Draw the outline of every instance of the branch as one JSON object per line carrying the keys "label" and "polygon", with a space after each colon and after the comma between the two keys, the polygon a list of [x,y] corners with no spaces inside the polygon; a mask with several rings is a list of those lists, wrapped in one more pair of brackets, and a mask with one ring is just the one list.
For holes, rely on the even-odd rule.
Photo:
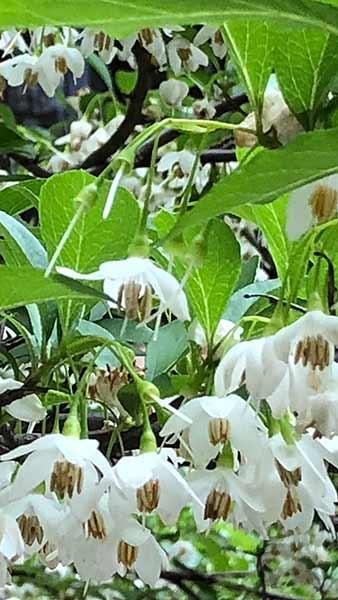
{"label": "branch", "polygon": [[31,173],[37,177],[42,178],[46,178],[50,177],[53,173],[51,173],[45,169],[39,166],[33,159],[15,153],[8,156]]}
{"label": "branch", "polygon": [[86,158],[82,165],[79,168],[85,169],[101,165],[94,173],[99,174],[103,169],[107,159],[119,149],[133,132],[135,127],[142,119],[142,110],[144,101],[151,84],[152,75],[155,68],[152,63],[151,56],[145,49],[136,43],[134,50],[138,68],[138,77],[136,85],[130,99],[129,105],[124,119],[120,126],[107,142]]}

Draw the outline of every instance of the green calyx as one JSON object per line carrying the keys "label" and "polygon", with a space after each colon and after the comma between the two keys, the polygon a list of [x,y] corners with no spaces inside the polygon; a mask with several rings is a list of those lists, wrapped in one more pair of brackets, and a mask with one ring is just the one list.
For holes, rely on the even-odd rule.
{"label": "green calyx", "polygon": [[73,437],[80,440],[81,434],[81,425],[78,416],[77,402],[74,402],[72,406],[68,416],[65,422],[62,430],[62,434],[68,437]]}

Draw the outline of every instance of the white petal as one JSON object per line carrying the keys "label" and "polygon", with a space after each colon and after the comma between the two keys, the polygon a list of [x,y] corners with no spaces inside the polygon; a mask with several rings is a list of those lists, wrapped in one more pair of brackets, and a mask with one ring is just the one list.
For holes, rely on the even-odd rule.
{"label": "white petal", "polygon": [[317,184],[316,183],[311,183],[296,190],[290,194],[287,210],[287,215],[286,230],[288,238],[292,241],[296,240],[309,230],[314,223],[314,220],[311,207],[309,203],[310,198]]}
{"label": "white petal", "polygon": [[100,270],[92,273],[87,274],[83,274],[76,271],[72,269],[64,267],[56,267],[56,271],[60,274],[73,279],[88,280],[94,280],[92,281],[100,280],[104,279],[104,276]]}
{"label": "white petal", "polygon": [[44,419],[47,413],[40,400],[35,394],[32,394],[16,400],[12,402],[12,403],[5,407],[7,412],[13,417],[22,421],[31,422],[36,421],[40,421]]}

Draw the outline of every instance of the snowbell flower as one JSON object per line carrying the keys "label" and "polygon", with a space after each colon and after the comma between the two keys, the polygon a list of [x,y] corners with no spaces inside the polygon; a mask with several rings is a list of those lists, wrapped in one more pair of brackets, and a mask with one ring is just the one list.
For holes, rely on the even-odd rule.
{"label": "snowbell flower", "polygon": [[286,230],[288,238],[293,241],[299,238],[313,227],[321,224],[333,219],[337,216],[338,204],[338,175],[334,174],[323,178],[308,184],[291,192],[288,204]]}
{"label": "snowbell flower", "polygon": [[159,452],[145,452],[135,456],[121,458],[114,468],[117,483],[130,506],[129,507],[130,513],[150,514],[155,511],[166,525],[172,525],[176,523],[183,508],[191,503],[201,504],[186,482],[177,470],[177,457],[175,451],[170,449],[164,449]]}
{"label": "snowbell flower", "polygon": [[200,46],[210,40],[212,49],[214,53],[217,57],[222,59],[226,55],[227,49],[220,29],[211,26],[205,25],[198,32],[195,37],[193,41],[196,46]]}
{"label": "snowbell flower", "polygon": [[[301,440],[287,444],[279,432],[267,440],[268,451],[261,452],[259,460],[261,470],[261,476],[257,473],[257,482],[261,487],[269,503],[269,511],[280,510],[280,519],[286,529],[297,530],[301,532],[307,531],[312,523],[316,511],[328,529],[332,529],[331,517],[335,510],[334,505],[337,500],[337,493],[328,475],[324,461],[328,459],[333,462],[332,457],[328,457],[324,448],[308,434],[302,435]],[[274,469],[284,487],[281,502],[280,494],[276,494],[274,502],[271,502],[272,498],[270,493],[271,485],[268,489],[265,484],[267,474],[271,474]]]}
{"label": "snowbell flower", "polygon": [[75,80],[83,75],[85,65],[84,60],[79,50],[75,48],[68,48],[61,44],[56,44],[45,49],[39,58],[39,83],[47,95],[50,97],[54,96],[56,89],[64,75],[69,71],[71,71]]}
{"label": "snowbell flower", "polygon": [[[176,189],[181,189],[186,187],[195,161],[195,154],[186,150],[181,151],[175,151],[169,152],[162,156],[157,166],[157,170],[161,173],[169,171],[168,184],[169,188]],[[202,168],[200,165],[196,172],[194,183],[198,192],[201,192],[209,180],[210,165],[204,165]]]}
{"label": "snowbell flower", "polygon": [[206,119],[210,120],[213,119],[216,113],[216,110],[212,102],[211,102],[207,100],[209,99],[205,98],[202,100],[197,100],[193,105],[193,111],[196,118],[201,119]]}
{"label": "snowbell flower", "polygon": [[[172,435],[179,436],[182,432],[187,431],[187,440],[196,464],[200,466],[205,466],[218,455],[223,445],[229,442],[238,450],[249,458],[253,448],[259,445],[261,436],[265,428],[251,407],[240,397],[233,394],[223,398],[212,396],[206,396],[192,399],[180,407],[179,413],[185,416],[185,420],[179,415],[172,415],[166,422],[161,431],[161,436],[166,437]],[[192,423],[187,423],[187,417]]]}
{"label": "snowbell flower", "polygon": [[80,150],[82,143],[89,138],[93,125],[84,118],[79,120],[72,122],[70,126],[70,130],[69,134],[63,136],[54,141],[56,146],[60,145],[69,144],[71,149],[76,151]]}
{"label": "snowbell flower", "polygon": [[45,548],[44,552],[53,546],[53,542],[57,539],[58,529],[65,516],[65,511],[62,505],[56,499],[56,497],[46,497],[41,494],[28,494],[28,495],[7,505],[6,508],[6,514],[10,515],[16,519],[25,545],[25,552],[29,555],[34,555]]}
{"label": "snowbell flower", "polygon": [[188,40],[180,36],[177,36],[169,42],[167,47],[169,63],[176,77],[185,71],[197,71],[200,66],[206,67],[209,62],[208,56]]}
{"label": "snowbell flower", "polygon": [[3,57],[14,52],[17,48],[20,52],[24,53],[28,51],[28,47],[23,37],[20,32],[13,28],[2,32],[0,36],[0,50],[3,51]]}
{"label": "snowbell flower", "polygon": [[105,64],[110,64],[113,59],[117,53],[118,49],[114,45],[114,41],[109,35],[102,31],[96,31],[88,29],[84,29],[83,33],[81,35],[82,39],[81,41],[80,50],[84,57],[86,58],[96,51]]}
{"label": "snowbell flower", "polygon": [[[220,359],[224,350],[224,345],[228,342],[239,342],[244,329],[237,326],[234,322],[225,319],[221,319],[218,325],[213,338],[216,349],[214,353],[214,357]],[[206,356],[207,352],[207,346],[208,346],[205,332],[200,323],[195,319],[190,326],[188,332],[188,339],[194,341],[197,345],[201,347],[203,356]]]}
{"label": "snowbell flower", "polygon": [[[29,422],[41,421],[46,417],[47,412],[37,395],[31,394],[13,401],[3,408],[14,418],[22,421]],[[20,389],[22,387],[23,383],[17,381],[11,378],[4,378],[0,377],[0,395],[8,390]]]}
{"label": "snowbell flower", "polygon": [[[263,107],[261,117],[263,134],[268,133],[272,127],[275,129],[277,138],[282,145],[285,145],[299,133],[304,130],[287,105],[280,90],[272,87],[267,89],[264,95]],[[256,135],[238,129],[235,133],[236,144],[240,147],[253,147],[257,142]],[[251,111],[240,124],[244,128],[256,130],[257,126],[255,113]]]}
{"label": "snowbell flower", "polygon": [[189,86],[185,82],[174,79],[169,79],[169,80],[161,82],[159,89],[159,93],[162,100],[168,105],[172,107],[177,107],[181,106],[182,102],[189,92]]}
{"label": "snowbell flower", "polygon": [[215,374],[215,391],[219,398],[236,390],[245,382],[247,388],[252,397],[257,400],[263,399],[272,394],[282,380],[287,369],[287,365],[280,359],[274,349],[274,336],[268,336],[260,338],[241,342],[230,349],[223,358],[217,368]]}
{"label": "snowbell flower", "polygon": [[210,527],[212,523],[221,520],[230,522],[236,527],[242,526],[249,530],[255,530],[265,535],[263,520],[265,507],[260,497],[259,490],[256,486],[250,485],[242,476],[237,474],[230,468],[221,466],[211,470],[198,469],[188,476],[188,481],[192,488],[203,504],[202,512],[198,507],[194,507],[194,516],[198,530],[203,531]]}
{"label": "snowbell flower", "polygon": [[103,280],[103,291],[113,299],[108,305],[116,305],[116,303],[123,308],[128,319],[135,319],[140,315],[142,320],[148,319],[152,306],[152,293],[156,295],[160,302],[160,312],[170,309],[178,319],[189,320],[190,318],[187,300],[184,292],[174,276],[158,267],[150,259],[137,257],[130,257],[124,260],[118,260],[105,262],[100,265],[99,270],[88,274],[82,274],[68,268],[61,267],[57,268],[58,273],[75,279],[90,280]]}
{"label": "snowbell flower", "polygon": [[[111,468],[108,461],[98,449],[98,444],[97,440],[78,439],[60,434],[48,434],[26,445],[17,448],[1,456],[1,460],[11,460],[22,456],[29,455],[19,469],[12,484],[7,488],[0,492],[0,504],[5,498],[11,501],[21,498],[36,488],[40,483],[45,482],[49,491],[54,492],[62,499],[66,499],[77,514],[85,512],[92,503],[105,481],[111,480]],[[98,478],[100,473],[102,479]]]}

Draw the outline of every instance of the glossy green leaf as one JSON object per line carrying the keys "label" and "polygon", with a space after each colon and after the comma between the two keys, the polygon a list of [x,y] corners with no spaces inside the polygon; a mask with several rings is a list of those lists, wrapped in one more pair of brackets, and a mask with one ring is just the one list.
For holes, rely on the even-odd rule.
{"label": "glossy green leaf", "polygon": [[32,207],[37,207],[39,200],[39,193],[42,185],[45,181],[42,179],[32,179],[5,188],[0,191],[0,209],[11,215],[16,215]]}
{"label": "glossy green leaf", "polygon": [[271,26],[264,21],[234,20],[227,20],[224,25],[224,29],[227,40],[230,46],[232,56],[248,92],[249,97],[252,105],[257,114],[261,113],[263,102],[263,96],[273,65],[273,36]]}
{"label": "glossy green leaf", "polygon": [[148,345],[146,361],[146,373],[147,379],[151,381],[161,374],[166,372],[169,368],[173,366],[186,350],[188,346],[187,333],[184,324],[179,321],[175,321],[159,329],[157,339],[152,339]]}
{"label": "glossy green leaf", "polygon": [[231,229],[220,221],[215,220],[208,226],[206,234],[206,252],[201,266],[193,270],[185,288],[188,295],[189,302],[192,307],[194,315],[204,328],[208,339],[212,337],[223,314],[229,299],[236,285],[240,272],[240,248]]}
{"label": "glossy green leaf", "polygon": [[185,24],[198,24],[202,22],[218,25],[231,18],[250,18],[271,20],[297,26],[301,24],[324,28],[338,35],[337,3],[333,6],[313,0],[225,0],[215,0],[209,5],[201,0],[170,1],[156,0],[96,0],[78,0],[74,2],[67,0],[33,0],[23,4],[21,0],[7,0],[1,8],[0,19],[0,29],[6,29],[14,25],[19,27],[50,25],[94,26],[98,29],[103,29],[117,37],[123,37],[145,27]]}
{"label": "glossy green leaf", "polygon": [[254,304],[259,300],[259,297],[245,297],[248,296],[255,296],[255,294],[265,294],[270,293],[280,287],[280,282],[277,278],[272,280],[262,281],[258,281],[236,291],[232,296],[223,317],[237,324],[250,308]]}
{"label": "glossy green leaf", "polygon": [[66,279],[58,276],[52,276],[45,278],[42,270],[29,267],[16,267],[0,266],[0,310],[27,305],[26,304],[47,302],[52,299],[56,301],[74,299],[91,299],[93,296],[93,289],[77,284],[76,288],[62,282]]}
{"label": "glossy green leaf", "polygon": [[28,227],[10,215],[0,210],[0,230],[5,238],[2,243],[4,255],[7,265],[15,264],[23,266],[29,264],[37,268],[46,268],[47,264],[47,254],[44,248],[39,241],[28,228]]}
{"label": "glossy green leaf", "polygon": [[0,153],[4,154],[8,153],[13,154],[17,153],[29,157],[34,157],[34,146],[28,142],[15,131],[1,123],[0,124]]}
{"label": "glossy green leaf", "polygon": [[222,177],[193,209],[184,215],[171,232],[172,237],[188,227],[203,223],[213,217],[232,211],[236,208],[245,204],[259,204],[271,202],[284,194],[305,184],[330,174],[338,172],[337,146],[338,142],[338,128],[328,130],[322,130],[301,134],[285,147],[277,150],[264,150],[229,176]]}
{"label": "glossy green leaf", "polygon": [[318,110],[331,81],[338,71],[338,41],[337,36],[330,35],[327,31],[309,28],[295,31],[275,30],[275,66],[277,78],[285,99],[294,113],[299,115],[299,118],[306,128],[313,128]]}

